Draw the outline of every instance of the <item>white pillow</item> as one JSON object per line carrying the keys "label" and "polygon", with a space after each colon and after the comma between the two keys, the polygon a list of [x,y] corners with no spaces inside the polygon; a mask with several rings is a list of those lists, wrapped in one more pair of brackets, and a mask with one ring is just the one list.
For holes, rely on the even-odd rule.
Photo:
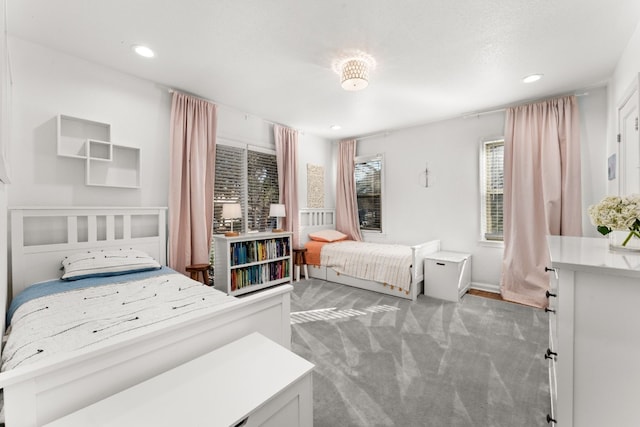
{"label": "white pillow", "polygon": [[145,252],[131,249],[121,249],[119,250],[108,250],[90,251],[71,255],[65,258],[62,262],[64,273],[61,278],[64,280],[77,280],[89,277],[96,277],[118,275],[161,268],[160,264]]}
{"label": "white pillow", "polygon": [[347,238],[347,235],[336,230],[327,229],[329,230],[321,230],[313,233],[309,233],[309,237],[311,240],[323,242],[332,242],[344,240]]}

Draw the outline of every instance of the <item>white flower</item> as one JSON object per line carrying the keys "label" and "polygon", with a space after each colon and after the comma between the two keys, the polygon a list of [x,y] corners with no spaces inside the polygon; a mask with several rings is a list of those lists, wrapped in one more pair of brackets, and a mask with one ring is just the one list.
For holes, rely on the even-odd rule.
{"label": "white flower", "polygon": [[[607,196],[599,204],[590,206],[588,210],[592,224],[598,227],[601,234],[606,234],[613,230],[637,230],[636,221],[640,219],[640,195],[635,194],[627,196]],[[609,231],[603,232],[602,227],[605,227]]]}

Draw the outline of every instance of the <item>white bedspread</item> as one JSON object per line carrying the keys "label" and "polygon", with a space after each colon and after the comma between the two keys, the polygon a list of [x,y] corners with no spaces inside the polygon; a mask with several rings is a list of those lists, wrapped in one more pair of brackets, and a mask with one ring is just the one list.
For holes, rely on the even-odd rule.
{"label": "white bedspread", "polygon": [[34,363],[54,354],[98,346],[111,340],[139,335],[152,328],[178,322],[216,310],[216,306],[236,299],[221,292],[198,283],[178,273],[173,273],[134,281],[105,285],[69,291],[32,300],[19,307],[13,317],[9,337],[2,354],[2,372],[29,363]]}
{"label": "white bedspread", "polygon": [[321,265],[331,268],[339,273],[358,278],[380,282],[408,292],[411,282],[411,268],[412,252],[410,247],[402,245],[347,241],[323,245],[321,253]]}

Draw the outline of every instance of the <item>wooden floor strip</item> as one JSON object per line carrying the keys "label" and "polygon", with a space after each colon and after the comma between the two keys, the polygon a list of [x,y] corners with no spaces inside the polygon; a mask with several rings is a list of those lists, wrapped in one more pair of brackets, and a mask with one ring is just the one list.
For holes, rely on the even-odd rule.
{"label": "wooden floor strip", "polygon": [[497,300],[504,301],[501,295],[497,293],[490,292],[476,289],[469,289],[468,292],[469,294]]}

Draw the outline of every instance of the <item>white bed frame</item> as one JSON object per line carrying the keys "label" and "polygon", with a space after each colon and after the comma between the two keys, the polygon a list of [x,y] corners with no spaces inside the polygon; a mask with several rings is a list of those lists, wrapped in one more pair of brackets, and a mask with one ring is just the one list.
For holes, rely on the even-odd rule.
{"label": "white bed frame", "polygon": [[[158,327],[141,336],[104,345],[98,349],[79,351],[53,356],[49,359],[0,373],[0,386],[3,390],[6,425],[13,427],[24,426],[40,426],[107,397],[251,333],[258,332],[289,349],[291,345],[290,312],[290,285],[282,285],[221,305],[218,311],[168,327]],[[30,283],[60,276],[59,267],[64,254],[91,249],[124,247],[145,250],[164,264],[166,260],[166,208],[11,208],[12,271],[14,295]],[[37,218],[63,217],[62,223],[66,223],[65,242],[28,244],[25,239]],[[158,223],[155,236],[136,237],[135,215],[143,215]],[[43,232],[36,226],[37,233]]]}
{"label": "white bed frame", "polygon": [[[418,295],[424,292],[424,260],[426,255],[440,251],[440,240],[433,240],[416,245],[411,246],[412,255],[411,270],[411,284],[408,294],[389,285],[379,282],[361,279],[341,274],[330,268],[310,265],[308,267],[310,277],[316,278],[382,293],[415,301]],[[301,209],[299,221],[299,237],[302,245],[309,240],[308,234],[312,232],[327,229],[335,229],[335,209]]]}

